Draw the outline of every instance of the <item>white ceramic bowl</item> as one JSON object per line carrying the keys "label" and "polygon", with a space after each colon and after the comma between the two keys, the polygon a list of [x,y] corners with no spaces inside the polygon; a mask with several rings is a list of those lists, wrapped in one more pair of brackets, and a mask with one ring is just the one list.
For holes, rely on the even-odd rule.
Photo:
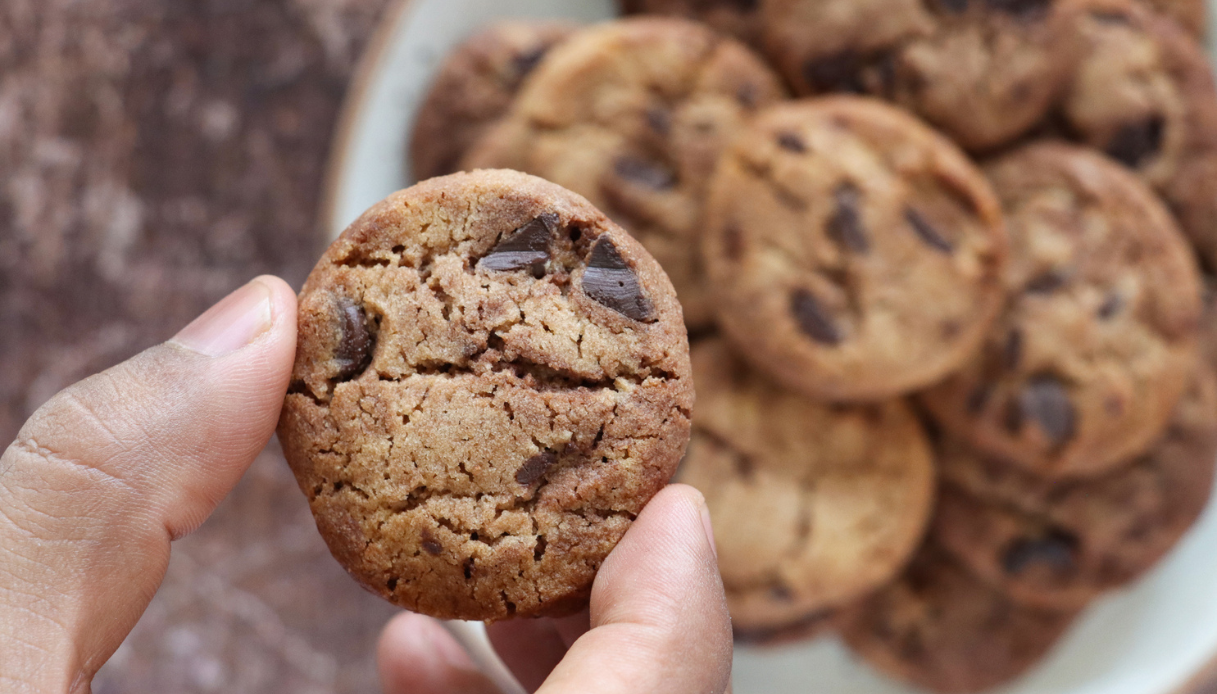
{"label": "white ceramic bowl", "polygon": [[[404,0],[388,15],[368,51],[349,94],[335,140],[323,206],[323,223],[330,234],[336,235],[367,208],[389,194],[412,183],[406,169],[407,142],[417,108],[441,59],[453,45],[488,21],[503,18],[569,18],[590,23],[615,16],[615,0]],[[1160,566],[1130,589],[1111,595],[1089,609],[1046,660],[1025,677],[1000,691],[1006,694],[1173,694],[1193,691],[1189,683],[1217,654],[1217,511],[1211,506],[1194,530]],[[831,636],[807,643],[773,649],[737,648],[734,669],[735,694],[911,694],[912,690],[872,672]]]}

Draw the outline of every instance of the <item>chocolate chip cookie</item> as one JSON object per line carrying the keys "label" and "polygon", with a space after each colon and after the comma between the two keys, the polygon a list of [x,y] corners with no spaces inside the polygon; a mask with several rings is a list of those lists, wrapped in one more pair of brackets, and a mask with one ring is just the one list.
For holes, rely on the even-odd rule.
{"label": "chocolate chip cookie", "polygon": [[703,22],[720,32],[732,36],[753,46],[758,46],[760,42],[760,10],[761,0],[620,0],[622,11],[626,14],[650,14],[678,16]]}
{"label": "chocolate chip cookie", "polygon": [[506,122],[490,131],[467,157],[464,168],[494,167],[511,168],[542,176],[585,196],[635,236],[655,256],[673,280],[690,327],[705,328],[712,320],[696,251],[708,182],[720,153],[754,110],[779,99],[783,94],[779,79],[748,48],[701,25],[679,19],[641,17],[605,24],[580,33],[557,48],[529,79]]}
{"label": "chocolate chip cookie", "polygon": [[579,196],[546,181],[515,172],[483,171],[437,178],[391,196],[365,213],[325,253],[300,293],[299,342],[293,376],[278,430],[289,463],[335,558],[367,589],[405,608],[441,618],[488,620],[569,613],[584,606],[597,569],[650,497],[665,485],[685,451],[693,396],[685,332],[674,291],[659,266],[632,238]]}
{"label": "chocolate chip cookie", "polygon": [[1133,0],[1088,0],[1076,22],[1076,33],[1085,53],[1061,105],[1061,117],[1076,139],[1101,150],[1131,168],[1164,197],[1176,213],[1182,227],[1210,266],[1217,267],[1217,92],[1207,57],[1201,47],[1173,22],[1155,14]]}
{"label": "chocolate chip cookie", "polygon": [[677,479],[701,489],[711,510],[721,572],[734,626],[739,637],[766,638],[806,623],[864,594],[892,578],[919,544],[931,511],[934,481],[931,451],[923,429],[908,405],[898,399],[875,405],[837,406],[822,404],[785,389],[747,367],[717,338],[695,344],[691,357],[699,394],[692,439]]}
{"label": "chocolate chip cookie", "polygon": [[1042,143],[1023,148],[989,165],[987,172],[1005,208],[1011,243],[1011,265],[1005,277],[1010,299],[983,347],[965,368],[926,394],[923,399],[942,427],[984,452],[1007,458],[1031,471],[1049,477],[1100,475],[1146,451],[1162,432],[1194,369],[1200,302],[1200,278],[1191,252],[1167,210],[1146,186],[1120,165],[1094,152],[1064,144]]}
{"label": "chocolate chip cookie", "polygon": [[837,624],[846,643],[872,666],[893,677],[936,692],[978,692],[1014,679],[1034,665],[1057,641],[1075,618],[1072,612],[1047,611],[1019,605],[969,573],[932,543],[920,551],[901,578],[837,617]]}
{"label": "chocolate chip cookie", "polygon": [[1002,145],[1028,130],[1044,117],[1069,79],[1077,51],[1071,36],[1070,3],[1059,0],[1010,1],[998,0],[774,0],[764,5],[763,28],[766,49],[799,95],[846,91],[882,96],[913,110],[968,149],[983,150]]}
{"label": "chocolate chip cookie", "polygon": [[525,79],[552,47],[577,31],[577,25],[556,21],[503,21],[481,30],[457,46],[441,65],[425,100],[418,111],[411,139],[410,162],[415,180],[423,180],[457,171],[462,157],[483,132],[505,115]]}
{"label": "chocolate chip cookie", "polygon": [[963,364],[980,345],[1004,299],[1002,280],[1007,243],[998,203],[985,178],[954,145],[912,117],[879,101],[838,95],[774,106],[759,115],[721,160],[708,203],[703,251],[721,328],[753,365],[782,383],[814,397],[833,400],[879,400],[931,384]]}
{"label": "chocolate chip cookie", "polygon": [[1177,409],[1165,437],[1129,467],[1095,480],[1057,484],[973,452],[957,444],[947,444],[939,459],[945,483],[935,522],[935,537],[970,569],[1020,603],[1051,609],[1080,609],[1100,593],[1135,580],[1164,556],[1191,526],[1209,501],[1217,458],[1217,378],[1207,366],[1199,372]]}

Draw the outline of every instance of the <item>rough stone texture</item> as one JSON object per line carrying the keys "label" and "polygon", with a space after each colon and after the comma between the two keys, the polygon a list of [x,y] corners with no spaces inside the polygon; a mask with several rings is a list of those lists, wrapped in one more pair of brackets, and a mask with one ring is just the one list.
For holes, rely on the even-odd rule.
{"label": "rough stone texture", "polygon": [[[0,5],[0,274],[0,438],[7,443],[32,411],[60,388],[166,338],[213,302],[260,272],[274,272],[298,286],[323,247],[315,231],[315,211],[331,133],[353,65],[387,0],[4,0]],[[365,692],[376,690],[371,654],[378,628],[393,610],[359,590],[330,557],[276,448],[262,456],[237,492],[198,533],[178,543],[166,582],[143,621],[97,681],[94,692],[143,691],[204,692]]]}

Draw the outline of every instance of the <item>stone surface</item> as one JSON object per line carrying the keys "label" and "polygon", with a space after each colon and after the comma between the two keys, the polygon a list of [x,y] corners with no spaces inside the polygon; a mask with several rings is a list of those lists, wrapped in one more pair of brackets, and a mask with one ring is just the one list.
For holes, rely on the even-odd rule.
{"label": "stone surface", "polygon": [[[0,265],[0,440],[11,441],[24,418],[60,388],[167,338],[217,299],[259,273],[276,273],[298,287],[324,245],[316,230],[316,208],[331,134],[353,66],[387,0],[6,0],[0,4]],[[309,517],[307,505],[276,447],[263,454],[236,492],[197,533],[177,543],[166,582],[132,636],[98,678],[93,691],[252,692],[375,692],[373,650],[379,627],[394,610],[360,590],[329,556]]]}

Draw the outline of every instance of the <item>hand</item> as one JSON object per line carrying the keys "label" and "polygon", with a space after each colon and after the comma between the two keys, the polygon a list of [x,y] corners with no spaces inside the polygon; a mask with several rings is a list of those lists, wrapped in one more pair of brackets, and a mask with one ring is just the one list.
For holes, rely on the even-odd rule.
{"label": "hand", "polygon": [[[229,296],[169,341],[60,393],[33,415],[0,459],[0,691],[87,694],[93,676],[127,636],[162,582],[172,542],[197,528],[231,490],[272,434],[290,377],[296,340],[296,299],[290,288],[278,278],[261,277]],[[541,621],[506,624],[493,629],[497,641],[514,640],[503,653],[531,690],[552,670],[545,692],[722,692],[727,685],[731,648],[729,624],[707,534],[701,527],[705,505],[692,489],[674,486],[656,497],[605,564],[592,592],[591,630],[574,641],[577,625]],[[408,615],[391,622],[382,641],[382,673],[390,692],[492,692],[448,636],[429,620]]]}

